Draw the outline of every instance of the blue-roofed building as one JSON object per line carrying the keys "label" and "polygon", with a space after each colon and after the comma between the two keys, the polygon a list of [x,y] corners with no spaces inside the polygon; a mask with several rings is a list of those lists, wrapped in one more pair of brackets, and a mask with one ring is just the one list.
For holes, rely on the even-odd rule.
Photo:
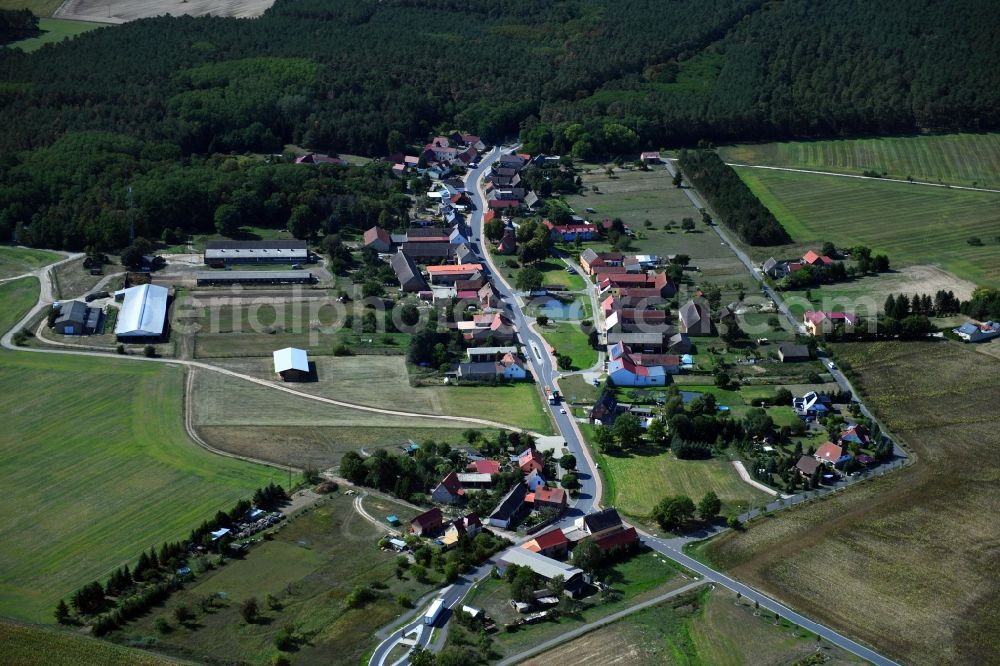
{"label": "blue-roofed building", "polygon": [[953,329],[953,332],[967,342],[979,342],[991,339],[1000,336],[1000,322],[995,322],[990,321],[983,323],[969,322]]}

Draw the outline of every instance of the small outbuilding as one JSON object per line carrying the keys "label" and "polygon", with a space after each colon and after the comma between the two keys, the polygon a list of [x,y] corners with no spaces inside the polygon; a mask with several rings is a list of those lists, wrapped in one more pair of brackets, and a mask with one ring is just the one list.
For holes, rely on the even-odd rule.
{"label": "small outbuilding", "polygon": [[284,381],[301,381],[307,378],[310,374],[309,362],[306,350],[289,347],[273,352],[274,368],[275,373]]}

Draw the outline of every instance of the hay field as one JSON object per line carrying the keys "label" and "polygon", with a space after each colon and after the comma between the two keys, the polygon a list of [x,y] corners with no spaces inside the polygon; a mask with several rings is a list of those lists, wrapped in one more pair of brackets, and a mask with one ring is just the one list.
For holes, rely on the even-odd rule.
{"label": "hay field", "polygon": [[66,0],[52,15],[57,18],[98,21],[109,23],[120,23],[169,14],[173,16],[202,16],[209,15],[221,17],[244,18],[254,18],[260,16],[273,4],[274,0]]}
{"label": "hay field", "polygon": [[746,164],[810,169],[860,175],[865,171],[873,171],[891,178],[905,179],[910,176],[917,180],[967,186],[994,188],[1000,187],[1000,133],[963,134],[955,134],[754,144],[720,147],[719,152],[725,161]]}
{"label": "hay field", "polygon": [[[798,244],[831,241],[842,247],[863,244],[888,255],[894,268],[906,265],[925,265],[938,266],[960,278],[980,284],[1000,285],[1000,194],[929,187],[904,183],[885,182],[800,173],[737,168],[739,175],[778,219]],[[981,246],[972,246],[967,241],[974,237],[980,239]],[[775,248],[768,251],[779,257],[781,249]]]}
{"label": "hay field", "polygon": [[49,251],[7,246],[0,246],[0,279],[9,278],[26,273],[59,260],[62,256],[54,252]]}
{"label": "hay field", "polygon": [[884,342],[873,344],[834,344],[837,361],[854,366],[855,385],[892,431],[916,454],[916,463],[906,470],[866,482],[826,500],[775,514],[750,526],[747,532],[727,534],[709,544],[704,551],[709,560],[808,614],[874,646],[900,660],[911,664],[991,663],[1000,652],[1000,585],[994,573],[1000,565],[995,520],[1000,501],[996,486],[1000,473],[1000,454],[995,405],[1000,361],[955,342],[919,343]]}

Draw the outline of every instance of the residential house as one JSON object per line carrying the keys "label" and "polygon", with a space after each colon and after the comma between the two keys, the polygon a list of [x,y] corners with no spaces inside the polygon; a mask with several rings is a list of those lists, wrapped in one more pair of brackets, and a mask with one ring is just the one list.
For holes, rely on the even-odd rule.
{"label": "residential house", "polygon": [[477,257],[475,252],[469,243],[463,243],[456,246],[454,252],[454,257],[457,264],[461,264],[474,263]]}
{"label": "residential house", "polygon": [[507,493],[487,519],[488,524],[495,527],[506,529],[515,524],[525,510],[525,500],[529,488],[523,483],[518,483]]}
{"label": "residential house", "polygon": [[977,343],[1000,336],[1000,323],[991,321],[984,322],[986,323],[968,322],[952,330],[954,333],[967,342]]}
{"label": "residential house", "polygon": [[592,224],[584,222],[580,224],[556,225],[547,219],[543,219],[542,223],[548,229],[553,240],[557,242],[572,242],[578,239],[583,240],[592,240],[598,237],[598,232],[597,227]]}
{"label": "residential house", "polygon": [[815,336],[831,332],[836,325],[843,325],[847,330],[851,330],[857,323],[857,318],[853,313],[839,312],[829,312],[806,310],[803,316],[803,320],[807,331],[810,335]]}
{"label": "residential house", "polygon": [[703,303],[695,301],[689,301],[680,308],[678,317],[680,331],[691,336],[707,336],[712,334],[712,322],[709,313],[708,307]]}
{"label": "residential house", "polygon": [[473,539],[482,529],[482,522],[476,513],[470,513],[449,523],[442,538],[442,544],[446,547],[456,544],[463,535]]}
{"label": "residential house", "polygon": [[613,391],[604,390],[592,407],[588,415],[589,422],[594,425],[612,426],[619,412],[619,407]]}
{"label": "residential house", "polygon": [[429,290],[427,283],[417,268],[412,258],[408,256],[401,250],[391,256],[390,265],[394,271],[399,282],[401,290],[405,292],[417,292]]}
{"label": "residential house", "polygon": [[53,324],[53,330],[57,333],[65,335],[84,335],[97,333],[99,327],[102,314],[101,308],[89,307],[86,303],[79,301],[69,301],[61,304],[58,310],[58,314]]}
{"label": "residential house", "polygon": [[798,415],[803,416],[814,416],[824,414],[829,411],[830,400],[828,396],[813,391],[809,391],[803,396],[797,398],[793,397],[793,408]]}
{"label": "residential house", "polygon": [[691,352],[693,347],[689,337],[686,333],[675,333],[668,338],[666,342],[666,350],[671,353],[678,354],[687,354]]}
{"label": "residential house", "polygon": [[428,266],[427,269],[432,284],[438,284],[453,285],[457,279],[469,279],[474,273],[482,271],[482,264],[478,263],[470,263],[468,264],[446,265],[438,265]]}
{"label": "residential house", "polygon": [[784,363],[809,361],[811,357],[809,347],[805,345],[789,343],[784,343],[779,346],[778,353],[780,360]]}
{"label": "residential house", "polygon": [[524,199],[524,204],[526,208],[533,210],[541,207],[542,201],[535,192],[528,192]]}
{"label": "residential house", "polygon": [[576,519],[573,526],[587,535],[592,535],[616,527],[622,526],[623,522],[620,515],[613,506],[603,510],[590,513]]}
{"label": "residential house", "polygon": [[624,258],[624,254],[617,252],[606,252],[598,253],[589,248],[580,253],[580,263],[586,273],[593,274],[596,267],[618,267],[622,266]]}
{"label": "residential house", "polygon": [[771,257],[761,265],[762,272],[776,279],[784,278],[789,272],[787,263],[778,261],[773,257]]}
{"label": "residential house", "polygon": [[415,517],[410,523],[410,532],[418,536],[427,536],[435,534],[439,532],[443,525],[443,515],[440,508],[436,507]]}
{"label": "residential house", "polygon": [[491,281],[486,281],[480,288],[477,293],[480,305],[483,310],[488,310],[503,309],[504,306],[502,296]]}
{"label": "residential house", "polygon": [[845,453],[842,447],[831,442],[827,442],[820,446],[815,452],[814,457],[820,461],[838,467],[850,460],[850,455]]}
{"label": "residential house", "polygon": [[500,473],[501,463],[494,460],[484,460],[471,461],[466,467],[468,471],[481,474],[496,475]]}
{"label": "residential house", "polygon": [[508,344],[514,341],[515,335],[515,330],[513,325],[507,317],[500,312],[486,313],[474,316],[472,321],[457,322],[455,325],[462,334],[466,341],[472,343],[479,343],[486,342],[492,339],[492,343]]}
{"label": "residential house", "polygon": [[516,354],[518,350],[516,346],[492,346],[488,347],[469,348],[465,351],[470,362],[492,362],[498,360],[507,354]]}
{"label": "residential house", "polygon": [[563,559],[568,555],[569,542],[562,530],[558,528],[555,528],[536,536],[532,539],[520,545],[521,547],[530,551],[555,559]]}
{"label": "residential house", "polygon": [[537,450],[533,449],[527,449],[518,457],[517,464],[521,471],[527,474],[533,471],[537,471],[541,472],[544,468],[544,460]]}
{"label": "residential house", "polygon": [[852,424],[840,433],[840,441],[843,443],[852,443],[863,447],[867,447],[871,441],[869,430],[864,425],[858,424]]}
{"label": "residential house", "polygon": [[539,510],[548,508],[562,511],[566,506],[566,493],[564,489],[560,488],[550,488],[546,486],[539,486],[534,491],[526,497],[526,501],[532,501],[535,509]]}
{"label": "residential house", "polygon": [[540,470],[534,469],[524,476],[524,482],[528,487],[529,491],[529,496],[533,503],[533,495],[530,494],[540,487],[544,487],[546,485],[546,481]]}
{"label": "residential house", "polygon": [[811,266],[819,266],[831,264],[834,261],[829,256],[821,255],[810,249],[802,258],[802,263]]}
{"label": "residential house", "polygon": [[456,373],[458,378],[473,381],[483,381],[500,377],[512,381],[526,379],[527,371],[523,362],[511,353],[507,353],[498,361],[460,363]]}
{"label": "residential house", "polygon": [[668,375],[673,374],[679,371],[679,359],[675,356],[646,355],[643,363],[644,356],[640,354],[632,354],[627,346],[619,342],[608,346],[608,354],[609,358],[607,371],[610,378],[616,386],[666,386]]}
{"label": "residential house", "polygon": [[455,472],[449,472],[431,492],[431,497],[433,501],[441,503],[452,504],[461,503],[464,499],[465,492]]}

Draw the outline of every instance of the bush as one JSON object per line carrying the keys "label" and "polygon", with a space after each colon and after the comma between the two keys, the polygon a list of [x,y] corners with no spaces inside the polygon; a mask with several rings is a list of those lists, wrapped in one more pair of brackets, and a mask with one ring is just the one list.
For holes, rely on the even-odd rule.
{"label": "bush", "polygon": [[349,346],[345,344],[341,343],[334,346],[333,351],[333,356],[352,356],[353,352]]}
{"label": "bush", "polygon": [[122,344],[118,344],[116,348],[116,352],[121,355],[125,355],[126,354],[126,350],[124,345]]}
{"label": "bush", "polygon": [[277,649],[283,651],[289,651],[295,648],[295,640],[294,635],[284,628],[275,635],[273,642]]}
{"label": "bush", "polygon": [[24,329],[20,329],[13,334],[12,339],[13,343],[17,346],[22,346],[26,343],[28,336],[27,332]]}
{"label": "bush", "polygon": [[405,608],[413,608],[413,603],[409,596],[402,594],[397,597],[397,602],[400,607]]}
{"label": "bush", "polygon": [[253,623],[258,619],[260,607],[258,600],[254,597],[250,597],[241,603],[239,612],[244,621],[249,624]]}
{"label": "bush", "polygon": [[153,358],[157,356],[156,348],[152,345],[146,345],[143,349],[143,353],[145,357],[149,358]]}
{"label": "bush", "polygon": [[163,617],[158,617],[154,623],[154,626],[158,633],[162,634],[166,634],[172,632],[172,627],[167,619]]}

